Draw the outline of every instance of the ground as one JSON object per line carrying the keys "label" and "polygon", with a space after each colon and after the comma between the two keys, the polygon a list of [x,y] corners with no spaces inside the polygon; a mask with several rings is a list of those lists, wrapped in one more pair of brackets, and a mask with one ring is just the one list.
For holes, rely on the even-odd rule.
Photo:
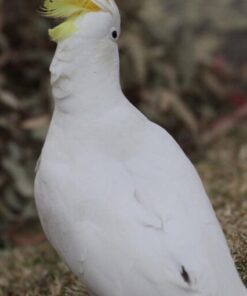
{"label": "ground", "polygon": [[[221,137],[208,147],[199,149],[200,151],[192,156],[192,160],[196,165],[204,182],[213,204],[224,230],[238,269],[246,285],[247,283],[247,140],[246,135],[247,123],[242,122],[232,133]],[[47,242],[43,242],[38,245],[7,250],[0,253],[0,296],[45,296],[49,295],[54,296],[86,295],[85,290],[75,278],[58,258]]]}

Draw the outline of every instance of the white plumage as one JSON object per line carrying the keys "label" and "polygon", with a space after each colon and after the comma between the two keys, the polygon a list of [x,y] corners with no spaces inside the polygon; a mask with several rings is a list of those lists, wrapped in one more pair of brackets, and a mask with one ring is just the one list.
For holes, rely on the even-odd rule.
{"label": "white plumage", "polygon": [[89,287],[93,294],[102,296],[247,296],[246,291],[237,273],[223,234],[201,182],[193,166],[169,134],[146,118],[127,101],[120,89],[118,48],[112,32],[120,33],[120,18],[118,10],[113,0],[95,1],[103,10],[80,16],[76,21],[77,30],[71,37],[59,42],[55,57],[51,67],[53,92],[55,100],[54,114],[43,150],[35,184],[35,198],[43,228],[50,242],[73,272]]}

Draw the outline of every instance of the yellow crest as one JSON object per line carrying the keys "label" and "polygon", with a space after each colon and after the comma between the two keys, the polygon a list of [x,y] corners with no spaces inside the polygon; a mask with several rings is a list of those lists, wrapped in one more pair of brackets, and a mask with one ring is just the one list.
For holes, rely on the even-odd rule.
{"label": "yellow crest", "polygon": [[45,0],[43,8],[43,14],[48,17],[61,18],[67,18],[64,22],[54,28],[49,30],[49,34],[52,40],[57,42],[66,38],[70,36],[75,32],[76,28],[74,21],[79,15],[84,14],[90,12],[100,11],[102,9],[95,4],[90,0]]}

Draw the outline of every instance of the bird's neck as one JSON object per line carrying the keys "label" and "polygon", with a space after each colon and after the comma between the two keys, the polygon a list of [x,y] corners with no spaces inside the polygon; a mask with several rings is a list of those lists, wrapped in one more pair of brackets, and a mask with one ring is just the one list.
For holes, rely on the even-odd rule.
{"label": "bird's neck", "polygon": [[68,116],[79,116],[87,120],[99,116],[117,103],[120,98],[122,98],[122,93],[119,76],[119,57],[117,45],[109,48],[109,43],[105,49],[103,43],[100,47],[92,46],[86,52],[85,49],[82,53],[74,51],[74,55],[71,55],[70,49],[63,46],[58,46],[57,51],[51,66],[52,79],[51,79],[53,94],[55,101],[55,109]]}

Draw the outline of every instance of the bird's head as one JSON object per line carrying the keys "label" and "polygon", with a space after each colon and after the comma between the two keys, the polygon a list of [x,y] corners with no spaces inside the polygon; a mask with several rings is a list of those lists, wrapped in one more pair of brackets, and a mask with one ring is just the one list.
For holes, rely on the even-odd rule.
{"label": "bird's head", "polygon": [[73,99],[77,98],[77,102],[81,104],[82,98],[99,97],[99,94],[107,93],[110,88],[115,90],[120,88],[119,77],[119,61],[117,40],[120,34],[120,16],[118,8],[114,0],[46,0],[43,9],[44,14],[49,17],[62,18],[63,22],[49,31],[50,38],[58,43],[56,53],[51,66],[53,93],[56,101],[62,101],[57,99],[61,99],[70,98],[70,100],[62,100],[72,105]]}
{"label": "bird's head", "polygon": [[62,23],[54,28],[49,30],[49,35],[53,41],[58,42],[71,38],[76,37],[95,39],[100,38],[108,38],[112,40],[117,40],[120,33],[120,18],[119,11],[114,0],[45,0],[43,10],[44,15],[48,17],[59,18],[65,19]]}

